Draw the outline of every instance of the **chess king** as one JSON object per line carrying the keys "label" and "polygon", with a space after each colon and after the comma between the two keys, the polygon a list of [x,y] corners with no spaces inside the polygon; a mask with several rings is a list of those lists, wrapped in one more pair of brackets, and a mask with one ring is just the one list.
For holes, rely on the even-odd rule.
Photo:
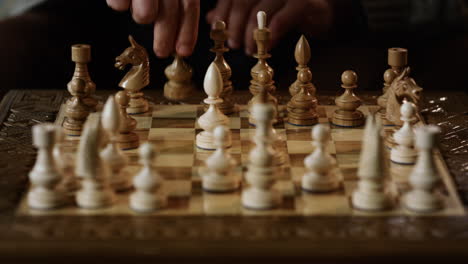
{"label": "chess king", "polygon": [[131,46],[124,50],[124,52],[116,58],[115,67],[121,70],[125,69],[126,65],[131,64],[132,68],[126,74],[119,84],[119,86],[128,91],[130,98],[130,102],[126,112],[129,114],[138,114],[147,112],[149,108],[148,101],[144,98],[141,90],[149,84],[149,63],[148,54],[146,50],[134,40],[134,39],[130,34],[129,39]]}

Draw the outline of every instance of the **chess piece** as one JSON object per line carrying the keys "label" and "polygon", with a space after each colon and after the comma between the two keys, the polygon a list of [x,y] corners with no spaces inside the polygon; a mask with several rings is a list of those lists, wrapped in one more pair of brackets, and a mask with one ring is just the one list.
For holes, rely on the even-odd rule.
{"label": "chess piece", "polygon": [[223,99],[223,102],[219,104],[220,111],[227,115],[232,113],[235,111],[235,107],[234,103],[231,98],[233,90],[232,82],[230,80],[232,73],[231,69],[229,65],[225,60],[223,54],[230,50],[225,46],[225,42],[227,38],[227,32],[225,23],[222,21],[216,21],[213,25],[213,27],[210,33],[210,37],[214,42],[214,47],[210,51],[214,52],[216,55],[214,62],[218,68],[222,76],[223,80],[223,90],[220,95],[220,98]]}
{"label": "chess piece", "polygon": [[[271,81],[272,75],[267,69],[263,69],[258,72],[257,79],[260,90],[265,92],[266,100],[269,103],[274,107],[275,112],[273,121],[272,125],[278,122],[277,118],[278,108],[278,102],[276,98],[270,94],[269,89],[269,84]],[[251,113],[252,113],[252,109],[254,105],[260,103],[264,96],[260,92],[255,95],[248,103],[249,115],[249,122],[251,125],[255,125],[256,121],[254,117]]]}
{"label": "chess piece", "polygon": [[63,124],[64,132],[69,136],[80,136],[82,132],[83,126],[89,114],[89,107],[85,104],[84,99],[86,95],[86,80],[79,78],[74,78],[68,85],[68,89],[70,93],[73,97],[67,100],[65,114],[66,118]]}
{"label": "chess piece", "polygon": [[414,115],[416,110],[414,104],[406,101],[401,105],[401,119],[404,123],[402,127],[396,132],[393,135],[394,140],[397,145],[391,149],[390,160],[395,163],[406,165],[412,165],[416,161],[417,153],[413,146],[414,142],[414,136],[413,125],[410,123],[415,121],[416,119]]}
{"label": "chess piece", "polygon": [[302,189],[313,192],[327,192],[335,190],[340,187],[340,182],[338,178],[336,161],[326,150],[326,146],[330,137],[330,129],[322,124],[315,125],[312,130],[313,145],[316,147],[314,151],[304,159],[304,165],[307,171],[302,178]]}
{"label": "chess piece", "polygon": [[184,61],[182,57],[176,54],[173,63],[166,68],[164,72],[168,80],[164,87],[164,96],[168,99],[174,101],[181,101],[186,99],[192,94],[194,90],[194,86],[192,82],[192,68]]}
{"label": "chess piece", "polygon": [[[296,69],[298,72],[298,78],[294,83],[290,85],[289,90],[291,97],[295,96],[303,87],[306,89],[311,96],[315,97],[316,89],[313,83],[311,83],[312,78],[312,74],[308,65],[311,56],[310,47],[308,42],[304,35],[302,35],[296,45],[295,50],[295,59],[298,65]],[[308,76],[307,81],[301,81],[299,77],[302,70]]]}
{"label": "chess piece", "polygon": [[384,180],[385,176],[384,172],[382,140],[380,135],[381,131],[381,127],[380,123],[376,122],[374,114],[367,117],[366,125],[364,130],[363,141],[359,164],[358,173],[359,180],[357,189],[352,195],[352,204],[355,209],[371,211],[385,210],[390,206],[389,199],[384,191]]}
{"label": "chess piece", "polygon": [[228,192],[233,191],[239,188],[240,180],[232,174],[233,170],[237,163],[226,148],[224,142],[230,138],[230,131],[228,127],[222,126],[217,126],[214,130],[214,142],[217,148],[215,152],[205,160],[206,167],[205,171],[202,175],[202,186],[204,190],[211,192]]}
{"label": "chess piece", "polygon": [[[272,56],[268,53],[267,46],[269,45],[271,38],[271,34],[270,30],[266,26],[266,13],[263,11],[258,11],[257,16],[258,28],[253,31],[253,37],[256,42],[257,52],[254,57],[258,59],[257,63],[251,70],[251,78],[249,89],[254,98],[265,86],[268,91],[268,93],[272,94],[275,92],[276,88],[273,81],[274,73],[273,69],[269,66],[266,60]],[[271,77],[267,83],[262,83],[259,79],[259,73],[266,70]],[[275,113],[275,119],[278,120],[278,113]],[[249,102],[249,106],[253,103]]]}
{"label": "chess piece", "polygon": [[130,206],[134,211],[147,212],[163,208],[167,205],[167,196],[163,188],[164,184],[164,180],[157,172],[153,166],[152,163],[156,155],[155,151],[151,143],[145,142],[147,143],[142,144],[139,150],[140,162],[143,166],[139,173],[134,177],[133,182],[136,191],[132,193],[130,197]]}
{"label": "chess piece", "polygon": [[119,111],[120,117],[120,121],[119,132],[117,135],[115,141],[119,144],[120,149],[125,150],[133,149],[138,148],[139,144],[139,137],[134,131],[137,125],[136,120],[128,115],[126,110],[128,106],[130,99],[126,91],[118,91],[115,97],[115,100],[120,107]]}
{"label": "chess piece", "polygon": [[254,104],[252,110],[252,114],[257,122],[254,139],[256,146],[250,151],[249,158],[248,170],[246,174],[246,179],[249,184],[248,188],[243,190],[241,198],[243,206],[250,209],[259,210],[271,209],[277,207],[281,202],[281,197],[278,191],[274,187],[276,180],[276,176],[274,166],[274,151],[271,145],[270,125],[274,116],[275,110],[272,104],[266,103],[266,92],[262,92],[263,96],[263,103]]}
{"label": "chess piece", "polygon": [[108,182],[108,176],[109,172],[108,168],[103,162],[100,157],[99,152],[100,141],[103,137],[99,123],[100,122],[99,118],[90,118],[86,123],[79,145],[77,154],[75,172],[76,177],[81,178],[81,188],[76,194],[76,201],[78,206],[83,208],[94,209],[105,207],[110,205],[114,202],[115,196]]}
{"label": "chess piece", "polygon": [[438,210],[442,208],[442,202],[434,192],[435,187],[440,178],[435,167],[432,153],[435,143],[436,135],[441,132],[438,127],[433,125],[426,126],[415,128],[415,145],[419,153],[416,163],[409,177],[409,182],[412,188],[404,197],[403,200],[406,208],[413,211],[420,212],[430,212]]}
{"label": "chess piece", "polygon": [[298,64],[297,71],[298,69],[297,80],[290,86],[289,90],[292,97],[287,105],[288,117],[288,123],[300,126],[310,126],[315,124],[318,122],[317,105],[317,99],[315,96],[316,88],[311,82],[312,78],[312,74],[307,64],[310,59],[310,47],[306,38],[302,35],[296,46],[295,53],[295,58]]}
{"label": "chess piece", "polygon": [[148,101],[143,96],[142,89],[148,85],[150,80],[149,73],[150,69],[149,64],[148,54],[144,47],[138,44],[130,34],[129,37],[129,41],[131,46],[124,50],[124,52],[116,58],[115,67],[123,71],[129,63],[132,67],[123,78],[118,85],[127,91],[130,97],[129,105],[126,110],[128,114],[139,114],[148,112],[149,108]]}
{"label": "chess piece", "polygon": [[95,84],[91,79],[88,69],[88,64],[91,60],[91,46],[86,44],[76,44],[71,47],[72,61],[75,62],[75,70],[72,79],[68,84],[68,89],[70,92],[71,88],[70,86],[74,79],[81,79],[85,81],[84,93],[83,100],[84,104],[88,107],[91,112],[95,112],[98,101],[93,96],[95,92],[96,88]]}
{"label": "chess piece", "polygon": [[112,188],[117,191],[123,191],[131,188],[131,183],[129,179],[129,175],[123,169],[128,163],[127,157],[125,156],[117,145],[116,137],[119,132],[121,118],[119,112],[119,108],[113,96],[109,96],[102,113],[101,123],[103,128],[107,133],[109,140],[106,147],[100,152],[101,159],[106,162],[110,169],[110,183]]}
{"label": "chess piece", "polygon": [[32,170],[29,174],[29,178],[32,186],[27,196],[28,206],[35,209],[39,209],[43,210],[56,208],[62,205],[64,201],[64,194],[58,191],[56,187],[62,178],[56,168],[52,153],[55,140],[56,127],[51,124],[40,124],[33,127],[33,145],[38,148],[38,155],[34,166]]}
{"label": "chess piece", "polygon": [[380,107],[378,112],[382,120],[384,125],[392,125],[385,119],[386,111],[386,107],[388,95],[388,90],[396,76],[400,75],[404,69],[407,65],[407,59],[408,53],[407,49],[401,48],[388,48],[388,65],[391,67],[384,72],[384,79],[383,94],[377,99],[377,103]]}
{"label": "chess piece", "polygon": [[340,96],[335,99],[335,102],[338,107],[338,109],[333,113],[332,122],[334,125],[344,127],[353,127],[362,126],[364,123],[364,116],[362,112],[356,109],[361,105],[361,99],[354,94],[353,89],[357,88],[357,76],[355,72],[350,70],[344,71],[341,77],[342,83],[341,87],[345,89],[345,92]]}
{"label": "chess piece", "polygon": [[[223,101],[219,96],[223,88],[222,77],[215,63],[211,63],[206,73],[204,80],[204,89],[208,97],[203,101],[210,106],[207,111],[198,119],[198,124],[203,130],[196,137],[196,144],[198,148],[209,150],[213,150],[217,147],[214,144],[213,133],[214,128],[220,125],[229,126],[230,122],[227,116],[226,116],[219,110],[218,105]],[[224,143],[226,147],[230,147],[232,143],[229,137]]]}
{"label": "chess piece", "polygon": [[59,183],[57,188],[67,193],[75,192],[78,188],[78,183],[73,173],[74,161],[73,154],[68,152],[64,151],[65,139],[65,135],[63,131],[63,128],[59,126],[55,126],[55,143],[52,152],[53,158],[58,172],[62,177],[62,181]]}

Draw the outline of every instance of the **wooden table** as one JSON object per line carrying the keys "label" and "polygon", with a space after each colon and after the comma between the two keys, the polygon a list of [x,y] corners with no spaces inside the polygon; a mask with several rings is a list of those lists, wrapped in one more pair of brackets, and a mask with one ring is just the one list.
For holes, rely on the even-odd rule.
{"label": "wooden table", "polygon": [[[97,260],[97,256],[118,260],[127,259],[132,261],[152,259],[169,260],[214,260],[220,256],[224,262],[235,262],[244,259],[271,259],[275,261],[283,260],[318,259],[322,261],[358,260],[363,263],[362,256],[366,256],[366,261],[395,262],[395,256],[407,261],[408,256],[426,256],[446,261],[458,257],[465,257],[468,262],[468,217],[437,218],[421,217],[384,217],[380,218],[354,217],[263,217],[245,218],[239,216],[219,217],[212,216],[171,218],[163,217],[158,218],[119,216],[68,217],[64,216],[44,217],[16,217],[14,211],[27,185],[27,174],[35,161],[35,151],[31,143],[31,126],[39,122],[53,121],[61,104],[68,93],[64,91],[37,91],[15,90],[6,95],[0,105],[0,201],[0,258],[16,262],[42,259],[82,263],[83,259]],[[454,178],[465,205],[468,205],[468,122],[466,105],[468,98],[467,94],[445,93],[427,95],[424,113],[429,122],[439,124],[443,132],[440,142],[440,149]],[[333,96],[326,95],[318,97],[321,104],[333,104]],[[236,92],[235,100],[241,103],[250,97],[245,92]],[[160,92],[147,92],[147,96],[158,102],[163,98]],[[202,92],[191,98],[190,103],[199,103],[203,97]],[[368,102],[375,100],[376,95],[361,96]],[[99,93],[103,98],[109,91]],[[281,96],[282,101],[288,100],[286,96]]]}

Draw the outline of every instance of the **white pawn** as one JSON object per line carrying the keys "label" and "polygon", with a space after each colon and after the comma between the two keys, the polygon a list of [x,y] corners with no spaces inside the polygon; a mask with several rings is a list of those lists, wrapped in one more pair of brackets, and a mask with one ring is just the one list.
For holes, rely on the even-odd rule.
{"label": "white pawn", "polygon": [[51,124],[40,124],[33,127],[33,143],[38,149],[38,153],[36,162],[32,170],[29,174],[29,177],[32,187],[28,194],[27,200],[29,207],[37,209],[52,209],[58,207],[64,203],[64,195],[55,188],[62,178],[55,166],[52,151],[55,140],[56,127]]}
{"label": "white pawn", "polygon": [[204,190],[212,192],[226,192],[233,191],[239,188],[239,180],[232,174],[233,170],[237,163],[226,148],[224,142],[230,138],[230,130],[224,126],[217,126],[214,130],[214,142],[217,148],[215,152],[205,161],[206,169],[202,177],[202,186]]}
{"label": "white pawn", "polygon": [[409,183],[411,184],[412,190],[405,195],[403,200],[406,208],[407,208],[413,211],[422,212],[431,212],[442,208],[442,203],[438,196],[435,195],[433,191],[436,184],[440,179],[435,167],[432,152],[435,142],[436,135],[440,132],[439,127],[432,125],[420,127],[415,129],[416,138],[415,139],[415,144],[419,154],[415,165],[409,177]]}
{"label": "white pawn", "polygon": [[403,121],[403,125],[398,131],[393,134],[394,139],[397,144],[396,146],[392,148],[390,158],[392,162],[405,165],[413,165],[417,157],[417,153],[413,146],[414,142],[414,134],[413,127],[411,122],[417,120],[415,116],[416,107],[413,103],[405,101],[401,106],[400,110],[401,116],[401,120]]}
{"label": "white pawn", "polygon": [[[198,124],[204,131],[200,132],[196,137],[196,144],[200,149],[213,150],[216,148],[213,138],[213,132],[214,128],[220,125],[229,126],[229,118],[226,116],[219,110],[218,105],[223,101],[220,97],[223,87],[222,77],[215,63],[211,63],[206,73],[204,80],[204,89],[208,97],[203,101],[210,106],[203,115],[198,120]],[[226,147],[230,147],[232,143],[230,138],[224,142]]]}
{"label": "white pawn", "polygon": [[384,193],[384,182],[385,176],[384,171],[382,138],[381,137],[381,124],[376,122],[374,115],[368,115],[364,131],[363,141],[358,171],[359,180],[357,190],[352,195],[352,203],[355,209],[374,211],[387,209],[390,205],[388,196]]}
{"label": "white pawn", "polygon": [[152,162],[156,155],[152,144],[147,142],[140,146],[139,152],[140,156],[140,162],[143,166],[139,173],[134,177],[133,182],[136,191],[130,196],[130,206],[134,211],[147,212],[159,209],[165,207],[167,203],[167,196],[164,192],[163,187],[164,180],[157,172],[152,165]]}
{"label": "white pawn", "polygon": [[269,126],[274,117],[275,110],[273,106],[266,102],[266,92],[263,90],[262,102],[255,104],[252,108],[252,114],[257,121],[254,139],[256,147],[252,149],[249,155],[249,161],[248,170],[246,174],[247,181],[250,185],[247,189],[243,190],[241,198],[243,206],[250,209],[259,210],[271,209],[277,207],[281,202],[281,197],[278,191],[273,187],[276,181],[276,177],[274,167],[274,152],[271,143],[271,130]]}
{"label": "white pawn", "polygon": [[103,137],[100,126],[100,120],[97,118],[90,118],[86,121],[83,133],[80,142],[77,154],[75,173],[76,177],[82,178],[81,184],[81,188],[76,195],[76,201],[78,206],[83,208],[94,209],[105,207],[111,205],[114,201],[115,195],[108,181],[109,169],[103,162],[100,157],[99,152],[100,141]]}
{"label": "white pawn", "polygon": [[313,143],[316,148],[313,152],[304,159],[304,164],[307,171],[302,178],[302,188],[307,191],[316,192],[326,192],[335,190],[340,187],[340,181],[336,173],[337,168],[336,165],[336,161],[326,150],[326,145],[330,137],[330,129],[323,125],[319,124],[313,127],[312,132]]}
{"label": "white pawn", "polygon": [[109,137],[108,145],[99,153],[104,162],[106,162],[109,167],[111,175],[109,180],[112,187],[117,191],[123,191],[131,188],[131,182],[128,173],[122,170],[128,163],[127,157],[122,152],[117,144],[116,137],[118,136],[121,119],[119,112],[119,108],[113,96],[110,95],[103,109],[101,122],[102,126],[106,131]]}

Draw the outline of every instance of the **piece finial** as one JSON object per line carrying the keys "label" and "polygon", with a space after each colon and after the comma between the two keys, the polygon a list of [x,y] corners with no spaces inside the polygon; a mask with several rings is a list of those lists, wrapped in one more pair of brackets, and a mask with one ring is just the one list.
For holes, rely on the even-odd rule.
{"label": "piece finial", "polygon": [[156,154],[154,147],[151,143],[147,142],[143,144],[139,147],[140,160],[143,165],[150,165]]}
{"label": "piece finial", "polygon": [[109,96],[104,106],[102,113],[102,124],[103,128],[107,131],[117,131],[120,125],[119,111],[118,107],[114,98],[114,96],[110,95],[112,96]]}
{"label": "piece finial", "polygon": [[295,48],[295,57],[296,61],[299,65],[300,66],[306,66],[310,60],[311,55],[310,52],[310,46],[307,40],[303,34],[298,41]]}
{"label": "piece finial", "polygon": [[266,13],[264,11],[260,11],[257,13],[257,17],[258,29],[260,29],[260,30],[265,28],[266,26],[266,18],[267,20]]}
{"label": "piece finial", "polygon": [[226,29],[226,25],[224,21],[218,20],[213,24],[212,28],[215,30],[222,30]]}
{"label": "piece finial", "polygon": [[218,97],[221,92],[223,87],[223,83],[222,76],[218,68],[214,62],[212,62],[208,68],[205,75],[204,82],[204,89],[206,93],[210,98],[214,98]]}
{"label": "piece finial", "polygon": [[121,106],[127,106],[129,104],[130,98],[127,93],[126,91],[120,91],[116,93],[115,98],[116,102]]}
{"label": "piece finial", "polygon": [[402,117],[409,120],[415,113],[415,108],[414,104],[405,100],[403,104],[401,105],[400,112]]}
{"label": "piece finial", "polygon": [[224,143],[227,139],[228,133],[228,129],[226,126],[220,125],[214,128],[213,134],[216,146],[219,147],[223,147],[224,145]]}
{"label": "piece finial", "polygon": [[327,140],[328,140],[330,133],[330,128],[321,124],[318,124],[314,126],[311,131],[312,139],[317,142],[324,142]]}
{"label": "piece finial", "polygon": [[354,71],[350,70],[345,70],[341,76],[341,80],[344,86],[349,87],[353,87],[357,85],[357,81],[358,79],[357,75]]}

